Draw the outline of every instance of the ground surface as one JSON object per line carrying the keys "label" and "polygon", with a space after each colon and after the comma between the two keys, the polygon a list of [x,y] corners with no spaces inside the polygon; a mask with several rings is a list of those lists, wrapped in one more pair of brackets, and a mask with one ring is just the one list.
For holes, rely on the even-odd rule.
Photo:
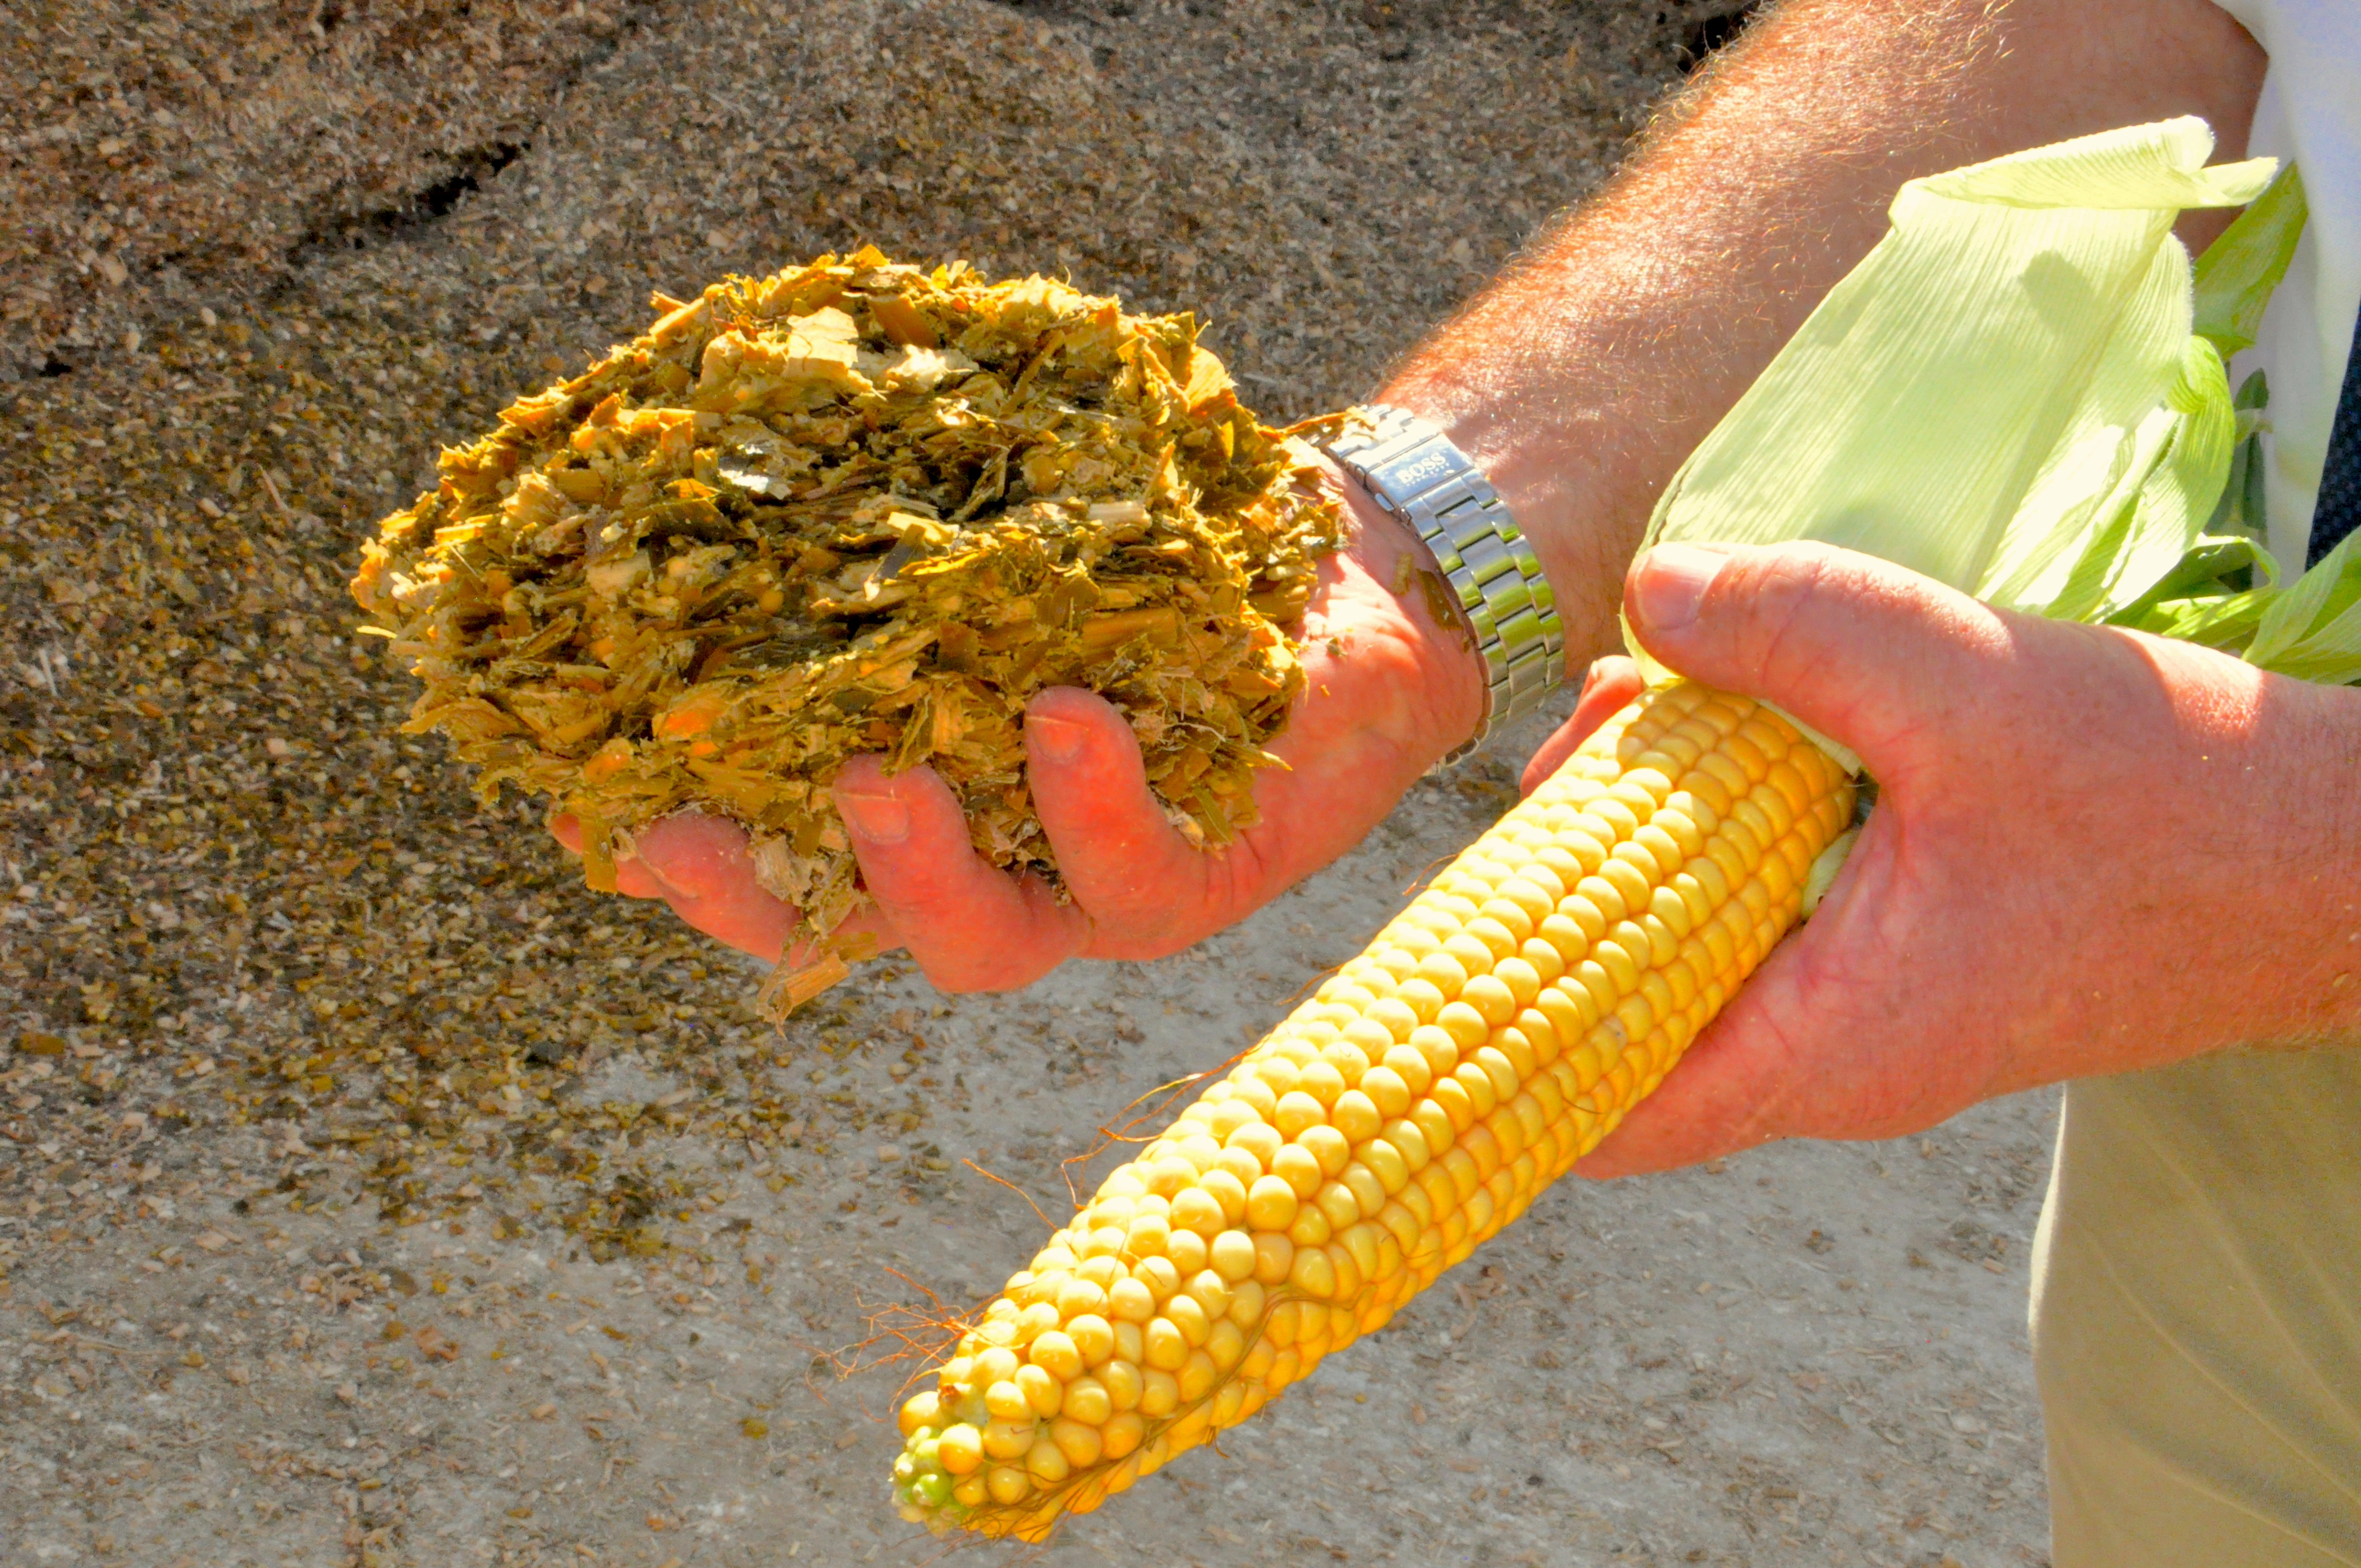
{"label": "ground surface", "polygon": [[[1301,414],[1346,400],[1551,213],[1596,185],[1725,5],[1125,4],[241,5],[12,8],[0,105],[0,1562],[50,1564],[917,1563],[939,1553],[884,1507],[894,1368],[838,1376],[899,1303],[986,1294],[1040,1233],[1027,1201],[1060,1201],[1060,1165],[1138,1093],[1237,1051],[1498,811],[1531,731],[1451,781],[1422,785],[1357,853],[1224,938],[1167,963],[1078,968],[1015,998],[944,999],[888,960],[774,1034],[746,1010],[754,976],[651,910],[588,895],[522,806],[475,808],[431,746],[394,737],[409,683],[371,657],[338,590],[359,534],[493,405],[644,320],[643,294],[854,241],[1072,276],[1157,309],[1194,306],[1268,412]],[[1997,1104],[1905,1146],[1780,1148],[1670,1179],[1561,1190],[1417,1305],[1214,1453],[1193,1455],[1058,1540],[1048,1561],[2011,1564],[2043,1560],[2039,1445],[2023,1343],[2024,1266],[2053,1111],[2041,1098]]]}

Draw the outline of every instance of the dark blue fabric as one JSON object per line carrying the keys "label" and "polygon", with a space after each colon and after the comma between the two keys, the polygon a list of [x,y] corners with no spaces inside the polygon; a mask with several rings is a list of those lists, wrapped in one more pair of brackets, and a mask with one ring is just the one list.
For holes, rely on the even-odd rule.
{"label": "dark blue fabric", "polygon": [[2338,543],[2361,526],[2361,325],[2357,325],[2333,428],[2311,535],[2307,565],[2316,565]]}

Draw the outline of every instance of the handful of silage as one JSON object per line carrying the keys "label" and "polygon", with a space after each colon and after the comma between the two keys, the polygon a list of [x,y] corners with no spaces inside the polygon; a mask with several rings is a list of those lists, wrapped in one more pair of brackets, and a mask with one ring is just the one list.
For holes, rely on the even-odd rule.
{"label": "handful of silage", "polygon": [[[1304,609],[1319,554],[1334,547],[1337,512],[1307,481],[1317,459],[1302,442],[1257,422],[1186,314],[1144,318],[1044,278],[989,284],[961,264],[921,270],[867,249],[757,280],[730,277],[687,303],[658,298],[662,319],[580,375],[505,408],[492,434],[442,454],[440,488],[385,521],[351,587],[426,685],[405,729],[444,731],[489,796],[511,780],[580,819],[588,883],[609,890],[631,831],[690,805],[734,817],[752,832],[758,878],[824,938],[865,901],[828,785],[850,756],[880,752],[892,769],[930,763],[961,800],[976,847],[995,865],[1056,873],[1026,786],[1021,721],[1026,700],[1047,685],[1082,684],[1114,700],[1139,735],[1151,785],[1184,834],[1217,845],[1253,820],[1251,777],[1302,681],[1283,628]],[[825,949],[787,986],[790,1002],[843,973]]]}

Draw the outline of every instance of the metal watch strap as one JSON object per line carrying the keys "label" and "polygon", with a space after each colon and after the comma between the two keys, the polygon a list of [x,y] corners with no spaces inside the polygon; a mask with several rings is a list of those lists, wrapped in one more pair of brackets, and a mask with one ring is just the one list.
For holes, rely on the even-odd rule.
{"label": "metal watch strap", "polygon": [[1475,749],[1490,732],[1537,709],[1546,694],[1565,679],[1564,628],[1540,563],[1496,490],[1470,459],[1433,422],[1391,405],[1369,404],[1351,411],[1343,433],[1324,448],[1389,514],[1411,528],[1432,551],[1448,581],[1488,674],[1487,710],[1474,736],[1443,761],[1453,762]]}

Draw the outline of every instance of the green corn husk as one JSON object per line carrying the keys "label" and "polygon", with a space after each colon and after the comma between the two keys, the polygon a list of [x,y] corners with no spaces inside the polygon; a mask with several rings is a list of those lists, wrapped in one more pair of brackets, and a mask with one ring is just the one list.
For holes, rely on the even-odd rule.
{"label": "green corn husk", "polygon": [[[2223,358],[2248,344],[2306,221],[2301,180],[2267,159],[2206,168],[2213,139],[2203,121],[2186,118],[2083,137],[1907,183],[1892,204],[1892,232],[1833,291],[1682,468],[1654,510],[1646,543],[1822,541],[1883,556],[1999,606],[2068,620],[2116,622],[2242,653],[2259,666],[2312,680],[2361,680],[2361,554],[2346,546],[2290,585],[2265,546],[2255,436],[2267,426],[2267,389],[2257,376],[2233,395]],[[2170,228],[2181,209],[2253,203],[2193,267]],[[1633,644],[1652,680],[1667,674]]]}

